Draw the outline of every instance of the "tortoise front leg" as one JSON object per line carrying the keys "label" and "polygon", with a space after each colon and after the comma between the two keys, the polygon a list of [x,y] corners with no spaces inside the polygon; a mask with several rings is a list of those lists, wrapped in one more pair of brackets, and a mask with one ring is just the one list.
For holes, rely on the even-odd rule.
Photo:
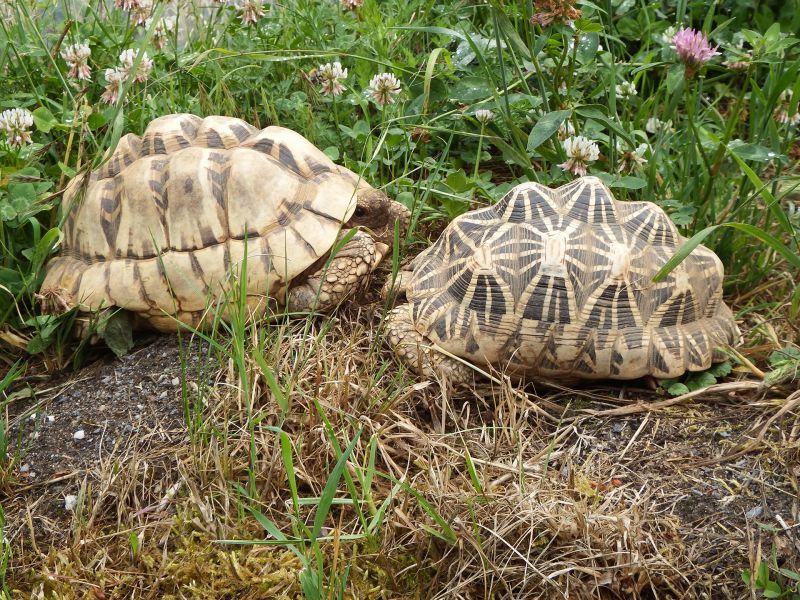
{"label": "tortoise front leg", "polygon": [[418,374],[429,377],[443,376],[452,383],[468,385],[473,382],[473,371],[464,364],[436,350],[434,346],[434,342],[420,334],[413,325],[411,318],[411,304],[404,304],[394,309],[389,313],[386,323],[386,338],[388,343],[393,349],[396,356]]}
{"label": "tortoise front leg", "polygon": [[312,274],[301,284],[290,289],[288,293],[288,307],[290,311],[304,312],[313,310],[325,312],[335,307],[363,284],[374,269],[380,262],[387,250],[384,244],[376,243],[372,237],[364,232],[358,231],[336,254],[327,266],[323,265],[319,270]]}

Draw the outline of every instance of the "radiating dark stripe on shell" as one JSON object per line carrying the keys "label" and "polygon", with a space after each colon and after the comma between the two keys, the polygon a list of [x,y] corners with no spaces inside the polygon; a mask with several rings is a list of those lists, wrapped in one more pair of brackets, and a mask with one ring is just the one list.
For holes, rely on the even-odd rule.
{"label": "radiating dark stripe on shell", "polygon": [[197,127],[195,123],[192,119],[186,118],[182,118],[179,122],[182,130],[185,136],[190,140],[194,140],[197,134]]}
{"label": "radiating dark stripe on shell", "polygon": [[454,282],[448,288],[450,295],[458,301],[462,300],[465,296],[471,282],[473,274],[471,270],[467,269],[463,269]]}
{"label": "radiating dark stripe on shell", "polygon": [[106,241],[114,254],[120,256],[120,248],[115,249],[117,232],[118,232],[121,215],[120,208],[120,199],[119,195],[112,195],[108,193],[102,197],[101,204],[102,215],[101,216],[101,225]]}
{"label": "radiating dark stripe on shell", "polygon": [[205,282],[204,272],[198,260],[195,252],[189,252],[190,262],[193,274],[197,277],[198,280]]}
{"label": "radiating dark stripe on shell", "polygon": [[301,174],[300,168],[296,160],[293,152],[286,146],[282,144],[279,148],[279,158],[280,162],[288,168],[297,173]]}
{"label": "radiating dark stripe on shell", "polygon": [[487,309],[487,296],[489,292],[487,285],[490,285],[488,277],[479,275],[472,292],[468,308],[477,312],[483,316]]}
{"label": "radiating dark stripe on shell", "polygon": [[620,369],[622,365],[624,359],[622,355],[617,350],[612,350],[611,365],[611,374],[616,375],[620,375]]}
{"label": "radiating dark stripe on shell", "polygon": [[545,194],[537,188],[532,190],[527,191],[526,196],[527,202],[531,208],[532,216],[539,220],[554,217],[558,214],[555,201],[549,193]]}
{"label": "radiating dark stripe on shell", "polygon": [[307,165],[311,171],[314,176],[320,175],[322,174],[331,172],[330,167],[324,164],[315,161],[311,159],[306,159]]}
{"label": "radiating dark stripe on shell", "polygon": [[683,305],[684,295],[685,294],[681,293],[670,299],[666,310],[663,314],[658,324],[661,327],[669,327],[678,324],[681,309]]}
{"label": "radiating dark stripe on shell", "polygon": [[250,137],[251,133],[246,127],[238,123],[233,123],[230,127],[231,130],[238,139],[240,143],[243,142]]}
{"label": "radiating dark stripe on shell", "polygon": [[154,153],[159,154],[166,154],[167,151],[163,139],[163,135],[160,133],[158,133],[153,136],[153,149]]}
{"label": "radiating dark stripe on shell", "polygon": [[661,352],[653,345],[650,352],[649,363],[654,367],[656,371],[659,371],[663,373],[669,371],[668,366]]}
{"label": "radiating dark stripe on shell", "polygon": [[524,196],[521,194],[517,194],[510,200],[504,213],[504,217],[507,222],[514,223],[520,223],[530,221],[530,207],[527,203],[523,201]]}
{"label": "radiating dark stripe on shell", "polygon": [[212,228],[201,224],[199,227],[199,231],[202,243],[202,247],[209,247],[220,242]]}
{"label": "radiating dark stripe on shell", "polygon": [[223,161],[215,161],[215,166],[206,170],[208,176],[211,183],[211,192],[218,206],[224,211],[226,210],[226,192],[231,169],[225,156],[220,153],[212,153],[211,156],[217,155],[222,157]]}
{"label": "radiating dark stripe on shell", "polygon": [[572,321],[569,309],[568,292],[564,278],[550,275],[541,275],[523,310],[523,318],[554,323],[568,324]]}
{"label": "radiating dark stripe on shell", "polygon": [[225,148],[225,145],[221,136],[216,130],[212,129],[208,129],[205,133],[206,141],[206,146],[210,148]]}
{"label": "radiating dark stripe on shell", "polygon": [[584,353],[591,359],[592,363],[596,363],[597,358],[596,354],[595,341],[593,336],[589,333],[590,337],[584,347]]}
{"label": "radiating dark stripe on shell", "polygon": [[470,330],[468,330],[467,333],[465,348],[467,352],[471,354],[477,352],[479,349],[479,344]]}
{"label": "radiating dark stripe on shell", "polygon": [[272,150],[274,145],[274,140],[267,138],[263,138],[251,146],[254,149],[258,151],[266,154],[271,155]]}
{"label": "radiating dark stripe on shell", "polygon": [[643,329],[639,327],[629,328],[616,330],[612,330],[615,335],[621,335],[625,346],[628,350],[634,350],[642,348],[644,341],[642,336],[643,334]]}

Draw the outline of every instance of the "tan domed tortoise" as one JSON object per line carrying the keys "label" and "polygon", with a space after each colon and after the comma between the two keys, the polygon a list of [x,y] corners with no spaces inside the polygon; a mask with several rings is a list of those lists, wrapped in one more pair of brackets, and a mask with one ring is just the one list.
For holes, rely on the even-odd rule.
{"label": "tan domed tortoise", "polygon": [[[114,307],[124,308],[156,330],[175,331],[182,322],[196,327],[211,319],[207,306],[229,285],[231,270],[240,269],[247,248],[246,290],[248,307],[263,314],[269,298],[293,311],[328,310],[361,285],[386,254],[392,242],[396,218],[406,227],[410,212],[346,168],[338,166],[297,132],[274,126],[259,130],[242,120],[219,116],[199,117],[189,114],[176,114],[154,119],[141,137],[125,134],[109,159],[89,176],[75,178],[64,192],[63,209],[66,215],[60,255],[49,262],[39,297],[52,309],[62,310],[78,305],[82,312]],[[334,246],[352,227],[359,230],[323,269]]]}
{"label": "tan domed tortoise", "polygon": [[387,321],[388,339],[397,356],[420,374],[448,373],[452,380],[471,380],[473,371],[438,349],[476,364],[503,370],[516,379],[547,379],[551,380],[665,378],[705,369],[725,356],[717,348],[736,343],[740,335],[730,309],[722,302],[723,267],[717,255],[700,245],[660,283],[651,280],[685,240],[659,206],[649,202],[617,202],[598,178],[585,176],[555,190],[532,182],[517,186],[494,206],[469,212],[452,221],[435,244],[415,258],[407,271],[401,271],[396,288],[405,293],[407,303],[392,310]]}

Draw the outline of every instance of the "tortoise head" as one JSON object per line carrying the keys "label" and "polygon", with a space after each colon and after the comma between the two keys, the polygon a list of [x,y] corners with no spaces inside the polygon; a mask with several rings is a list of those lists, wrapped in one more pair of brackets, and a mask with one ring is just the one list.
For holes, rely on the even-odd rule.
{"label": "tortoise head", "polygon": [[399,221],[401,234],[405,232],[409,225],[411,213],[404,205],[391,199],[381,191],[370,187],[360,189],[357,193],[357,206],[351,217],[344,226],[361,228],[368,232],[376,241],[389,247],[393,244],[395,222]]}

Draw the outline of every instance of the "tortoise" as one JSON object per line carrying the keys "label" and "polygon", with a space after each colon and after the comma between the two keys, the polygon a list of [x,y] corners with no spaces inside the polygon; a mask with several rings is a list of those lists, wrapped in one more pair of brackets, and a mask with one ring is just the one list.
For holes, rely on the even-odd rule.
{"label": "tortoise", "polygon": [[[221,116],[200,117],[190,114],[172,114],[151,121],[141,137],[131,133],[122,137],[115,151],[100,168],[71,180],[62,198],[65,217],[60,255],[49,261],[39,296],[51,311],[63,311],[75,306],[86,313],[117,306],[135,315],[134,325],[172,332],[183,326],[199,327],[210,322],[209,303],[231,289],[229,274],[241,269],[246,249],[246,293],[248,306],[255,315],[278,306],[294,311],[329,310],[361,285],[387,253],[393,238],[396,219],[405,228],[410,212],[346,168],[338,166],[299,133],[275,125],[260,130],[240,119]],[[351,228],[358,229],[352,237],[344,238]],[[341,246],[330,261],[331,250]]]}
{"label": "tortoise", "polygon": [[700,245],[658,284],[651,280],[685,240],[662,209],[649,201],[618,202],[598,178],[588,175],[554,190],[534,182],[517,185],[495,205],[465,213],[451,222],[434,244],[418,255],[398,277],[395,286],[408,300],[391,311],[387,319],[387,339],[398,358],[420,374],[446,373],[452,380],[470,381],[473,372],[454,356],[481,366],[502,369],[515,380],[577,381],[589,379],[673,378],[687,371],[705,370],[725,356],[719,348],[736,343],[740,335],[732,313],[722,300],[723,266],[714,252]]}

